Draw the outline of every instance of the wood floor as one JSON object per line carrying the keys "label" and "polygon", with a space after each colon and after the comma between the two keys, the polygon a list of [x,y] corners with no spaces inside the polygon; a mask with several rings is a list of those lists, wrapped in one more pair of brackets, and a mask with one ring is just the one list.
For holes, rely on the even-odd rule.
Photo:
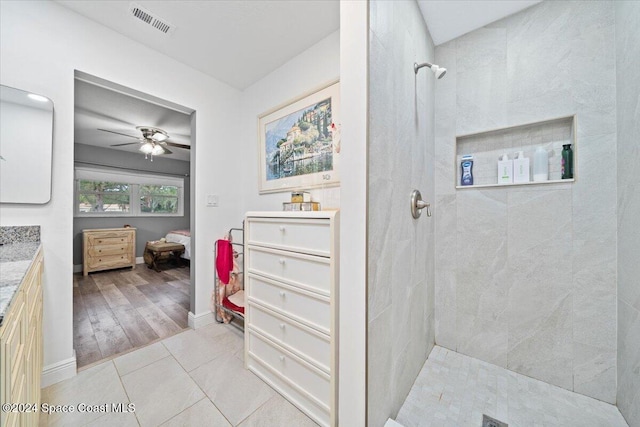
{"label": "wood floor", "polygon": [[134,270],[124,269],[92,273],[86,277],[81,274],[74,274],[74,347],[76,351],[77,365],[80,368],[114,355],[122,353],[176,333],[188,327],[189,295],[189,267],[181,268],[169,268],[159,272],[149,269],[143,264],[138,264]]}

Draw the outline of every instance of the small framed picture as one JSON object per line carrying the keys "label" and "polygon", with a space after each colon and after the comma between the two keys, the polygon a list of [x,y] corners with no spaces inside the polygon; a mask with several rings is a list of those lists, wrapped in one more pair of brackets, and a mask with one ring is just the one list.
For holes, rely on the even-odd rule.
{"label": "small framed picture", "polygon": [[308,189],[339,185],[340,179],[339,171],[340,157],[340,114],[339,83],[334,83],[317,91],[291,101],[285,105],[265,113],[258,118],[260,175],[259,194],[289,191],[299,189]]}

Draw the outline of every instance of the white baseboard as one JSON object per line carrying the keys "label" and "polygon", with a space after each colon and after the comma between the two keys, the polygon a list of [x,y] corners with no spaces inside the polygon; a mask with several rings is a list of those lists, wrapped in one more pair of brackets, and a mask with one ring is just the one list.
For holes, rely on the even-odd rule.
{"label": "white baseboard", "polygon": [[77,372],[76,354],[74,349],[73,357],[44,367],[41,378],[41,387],[43,388],[75,376]]}
{"label": "white baseboard", "polygon": [[213,312],[211,311],[197,315],[195,315],[191,312],[188,313],[188,323],[189,327],[193,329],[197,329],[216,322],[215,317]]}

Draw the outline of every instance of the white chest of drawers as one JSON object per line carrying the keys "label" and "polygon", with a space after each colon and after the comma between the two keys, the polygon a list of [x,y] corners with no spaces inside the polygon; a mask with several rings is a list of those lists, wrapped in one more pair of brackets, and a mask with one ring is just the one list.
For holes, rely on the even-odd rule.
{"label": "white chest of drawers", "polygon": [[337,211],[314,212],[249,212],[246,216],[245,229],[246,303],[245,334],[245,365],[320,425],[337,426],[337,413],[338,283],[339,215]]}

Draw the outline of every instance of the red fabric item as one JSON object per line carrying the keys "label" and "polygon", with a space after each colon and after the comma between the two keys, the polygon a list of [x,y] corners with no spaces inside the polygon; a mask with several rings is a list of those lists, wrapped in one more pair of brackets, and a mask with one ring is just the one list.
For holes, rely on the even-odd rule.
{"label": "red fabric item", "polygon": [[218,276],[221,282],[225,285],[229,283],[230,273],[233,268],[233,251],[231,242],[228,240],[221,239],[217,241],[217,252],[216,267]]}
{"label": "red fabric item", "polygon": [[244,307],[242,307],[238,306],[233,303],[226,297],[223,300],[223,306],[233,311],[238,312],[244,314]]}

